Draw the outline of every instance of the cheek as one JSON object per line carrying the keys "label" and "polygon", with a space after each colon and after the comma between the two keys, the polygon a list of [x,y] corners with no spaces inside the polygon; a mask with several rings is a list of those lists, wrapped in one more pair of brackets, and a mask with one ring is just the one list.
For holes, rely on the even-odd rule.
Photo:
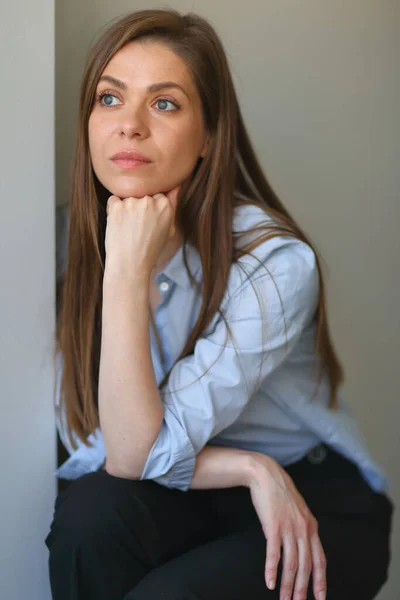
{"label": "cheek", "polygon": [[165,145],[164,164],[175,171],[185,172],[193,168],[200,154],[200,137],[199,133],[193,125],[192,125],[184,130],[176,131],[165,140]]}

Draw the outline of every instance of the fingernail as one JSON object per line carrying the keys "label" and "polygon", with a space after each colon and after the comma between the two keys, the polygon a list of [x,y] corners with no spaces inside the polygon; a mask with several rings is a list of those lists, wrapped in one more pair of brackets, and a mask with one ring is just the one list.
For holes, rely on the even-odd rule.
{"label": "fingernail", "polygon": [[274,579],[270,579],[268,582],[268,588],[272,590],[272,588],[273,590],[275,585],[275,581]]}
{"label": "fingernail", "polygon": [[325,592],[323,591],[321,591],[318,595],[318,600],[325,600],[326,596]]}

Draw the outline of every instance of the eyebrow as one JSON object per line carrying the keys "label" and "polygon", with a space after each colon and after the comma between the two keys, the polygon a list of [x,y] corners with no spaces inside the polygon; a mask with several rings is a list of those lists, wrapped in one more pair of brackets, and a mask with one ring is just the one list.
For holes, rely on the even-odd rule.
{"label": "eyebrow", "polygon": [[[154,83],[147,87],[147,91],[151,93],[159,91],[163,89],[170,88],[175,88],[180,89],[188,98],[188,95],[184,89],[178,84],[172,81],[166,81],[164,82]],[[99,79],[99,83],[103,81],[109,82],[124,91],[128,90],[128,86],[122,81],[110,75],[104,75]]]}

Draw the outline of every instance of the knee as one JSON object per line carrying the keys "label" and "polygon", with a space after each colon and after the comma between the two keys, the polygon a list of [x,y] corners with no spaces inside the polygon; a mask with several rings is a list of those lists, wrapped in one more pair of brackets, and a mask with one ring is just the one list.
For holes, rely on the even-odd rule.
{"label": "knee", "polygon": [[104,471],[96,471],[83,476],[71,483],[68,488],[57,497],[50,531],[45,541],[49,550],[55,538],[62,543],[73,542],[74,545],[88,542],[92,544],[98,539],[111,541],[116,538],[121,531],[125,521],[123,517],[124,507],[128,505],[128,497],[132,500],[130,504],[130,524],[135,522],[135,504],[133,499],[144,482],[138,481],[130,481],[110,476]]}

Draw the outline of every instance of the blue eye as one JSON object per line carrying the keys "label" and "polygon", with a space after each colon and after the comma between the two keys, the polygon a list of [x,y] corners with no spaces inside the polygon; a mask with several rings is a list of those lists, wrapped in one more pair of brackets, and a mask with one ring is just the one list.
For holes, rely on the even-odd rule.
{"label": "blue eye", "polygon": [[100,104],[104,106],[114,106],[116,105],[109,102],[102,102],[103,98],[114,98],[118,100],[118,98],[112,94],[104,92],[99,94],[98,93],[97,99],[99,103]]}
{"label": "blue eye", "polygon": [[163,107],[158,109],[162,111],[163,112],[172,112],[169,110],[165,110],[167,104],[168,105],[169,104],[176,108],[171,109],[174,110],[179,108],[177,104],[165,98],[161,98],[156,101],[156,104],[162,103]]}
{"label": "blue eye", "polygon": [[[112,99],[120,100],[119,98],[110,92],[104,91],[96,95],[96,100],[99,105],[103,107],[113,107],[119,104],[114,103]],[[168,98],[160,98],[156,101],[155,105],[159,104],[158,110],[161,112],[174,112],[180,109],[180,106],[177,102],[169,100]],[[168,108],[169,104],[172,108]]]}

